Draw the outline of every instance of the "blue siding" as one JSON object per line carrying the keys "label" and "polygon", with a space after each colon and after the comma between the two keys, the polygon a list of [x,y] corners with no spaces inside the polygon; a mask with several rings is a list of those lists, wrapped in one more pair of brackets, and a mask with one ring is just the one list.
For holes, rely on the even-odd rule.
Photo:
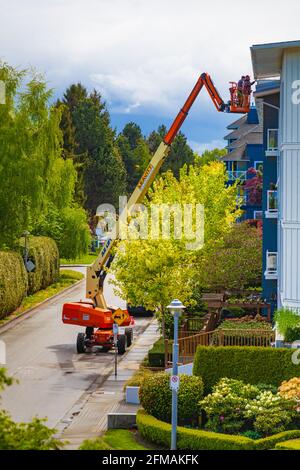
{"label": "blue siding", "polygon": [[[263,274],[262,279],[263,295],[266,300],[271,303],[273,312],[277,305],[277,280],[265,279],[266,263],[266,255],[267,251],[277,252],[277,218],[273,219],[267,218],[264,216],[263,223]],[[264,214],[267,209],[267,191],[271,189],[271,185],[277,183],[277,157],[267,157],[264,161],[263,184],[263,202],[262,200]],[[277,109],[265,105],[264,108],[263,144],[265,150],[267,150],[267,135],[268,129],[274,129],[278,128],[278,122],[279,114]],[[275,106],[279,106],[279,94],[269,95],[264,97],[264,101]]]}

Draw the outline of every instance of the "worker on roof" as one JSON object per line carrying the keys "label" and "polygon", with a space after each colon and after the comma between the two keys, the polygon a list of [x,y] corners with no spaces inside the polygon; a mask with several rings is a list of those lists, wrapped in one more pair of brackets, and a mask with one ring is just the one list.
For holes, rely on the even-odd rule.
{"label": "worker on roof", "polygon": [[238,82],[237,86],[238,102],[238,106],[241,107],[243,103],[243,92],[244,82],[246,77],[244,76],[242,76],[240,80]]}
{"label": "worker on roof", "polygon": [[250,96],[252,92],[251,86],[255,83],[255,80],[251,82],[250,76],[248,75],[246,75],[243,85],[243,102],[242,106],[244,107],[248,107],[249,105],[250,100]]}

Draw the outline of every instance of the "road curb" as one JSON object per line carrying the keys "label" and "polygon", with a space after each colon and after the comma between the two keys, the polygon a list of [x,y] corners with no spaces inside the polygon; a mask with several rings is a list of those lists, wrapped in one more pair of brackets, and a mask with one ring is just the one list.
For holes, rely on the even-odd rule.
{"label": "road curb", "polygon": [[5,332],[7,331],[28,318],[32,317],[36,312],[37,309],[47,303],[61,296],[70,291],[85,281],[85,279],[80,279],[82,280],[77,281],[73,284],[69,286],[65,289],[44,300],[35,306],[28,309],[23,312],[18,316],[17,317],[7,321],[5,324],[0,326],[0,335]]}

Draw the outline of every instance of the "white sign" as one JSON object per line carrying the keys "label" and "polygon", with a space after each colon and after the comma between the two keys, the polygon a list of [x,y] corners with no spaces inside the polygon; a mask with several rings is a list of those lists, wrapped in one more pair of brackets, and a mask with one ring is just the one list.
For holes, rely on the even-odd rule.
{"label": "white sign", "polygon": [[119,330],[118,324],[114,323],[113,326],[113,334],[116,335],[118,334]]}
{"label": "white sign", "polygon": [[124,335],[125,333],[125,327],[119,327],[118,332],[120,335]]}
{"label": "white sign", "polygon": [[173,375],[170,378],[170,389],[173,390],[174,390],[178,391],[179,387],[179,385],[180,381],[179,376]]}

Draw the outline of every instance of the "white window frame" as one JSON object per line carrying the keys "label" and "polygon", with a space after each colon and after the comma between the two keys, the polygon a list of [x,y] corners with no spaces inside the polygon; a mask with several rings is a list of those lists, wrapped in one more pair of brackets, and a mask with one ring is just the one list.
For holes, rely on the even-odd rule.
{"label": "white window frame", "polygon": [[[278,216],[278,193],[277,189],[275,190],[268,190],[267,193],[267,210],[265,214],[267,218],[277,218]],[[269,195],[272,193],[276,193],[277,204],[277,208],[270,208],[270,199]]]}
{"label": "white window frame", "polygon": [[[262,220],[263,218],[263,211],[261,210],[257,210],[255,211],[254,212],[254,220]],[[257,215],[258,213],[261,214],[261,218],[258,218]]]}
{"label": "white window frame", "polygon": [[255,161],[254,163],[254,167],[257,172],[257,169],[258,171],[257,166],[262,165],[263,167],[264,163],[263,161]]}
{"label": "white window frame", "polygon": [[[268,279],[277,279],[278,271],[278,252],[271,252],[267,250],[266,253],[266,265],[265,278]],[[275,256],[276,260],[276,268],[271,267],[269,261],[269,260],[272,256],[273,259]]]}
{"label": "white window frame", "polygon": [[[269,128],[271,129],[267,129],[267,151],[270,152],[277,152],[278,150],[278,128]],[[276,131],[277,133],[277,147],[270,147],[270,143],[269,145],[270,139],[270,131]]]}

